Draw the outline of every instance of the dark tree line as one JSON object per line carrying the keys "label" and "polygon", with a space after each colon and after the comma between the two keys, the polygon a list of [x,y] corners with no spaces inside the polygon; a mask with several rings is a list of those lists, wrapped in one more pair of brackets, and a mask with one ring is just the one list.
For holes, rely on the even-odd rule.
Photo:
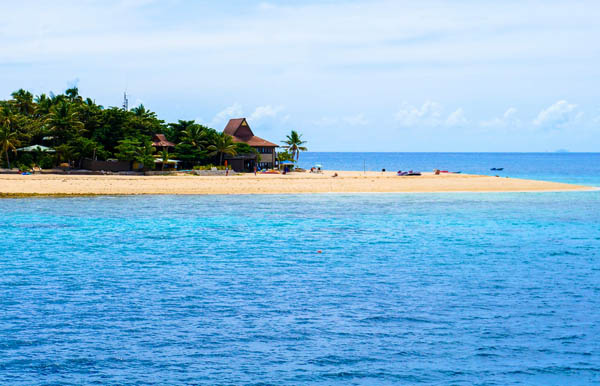
{"label": "dark tree line", "polygon": [[[183,168],[197,165],[216,164],[222,162],[224,154],[251,153],[256,151],[245,144],[233,144],[230,137],[213,129],[191,121],[180,120],[175,123],[166,123],[158,118],[155,113],[141,105],[128,111],[121,108],[113,107],[105,108],[91,99],[80,96],[77,88],[69,88],[61,95],[43,94],[36,96],[23,89],[14,92],[11,99],[0,101],[0,138],[1,164],[5,167],[38,165],[45,169],[65,162],[78,168],[84,158],[103,160],[114,159],[125,161],[139,161],[148,163],[154,156],[151,141],[153,134],[163,133],[168,140],[176,144],[174,152],[168,157],[181,160]],[[16,149],[32,145],[43,145],[54,149],[55,153],[38,152],[28,153],[15,151]]]}

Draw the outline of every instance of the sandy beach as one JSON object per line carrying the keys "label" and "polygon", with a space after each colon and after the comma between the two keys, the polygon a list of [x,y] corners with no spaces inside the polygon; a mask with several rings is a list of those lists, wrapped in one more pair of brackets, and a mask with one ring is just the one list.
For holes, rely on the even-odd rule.
{"label": "sandy beach", "polygon": [[[0,197],[36,195],[107,195],[152,194],[284,194],[307,193],[359,193],[432,192],[523,192],[591,190],[595,188],[561,183],[477,175],[455,174],[435,175],[427,172],[421,176],[412,176],[398,177],[395,173],[335,171],[327,171],[321,174],[303,173],[290,173],[286,175],[250,174],[223,176],[192,176],[188,175],[168,176],[75,175],[0,175]],[[333,178],[334,172],[339,175]]]}

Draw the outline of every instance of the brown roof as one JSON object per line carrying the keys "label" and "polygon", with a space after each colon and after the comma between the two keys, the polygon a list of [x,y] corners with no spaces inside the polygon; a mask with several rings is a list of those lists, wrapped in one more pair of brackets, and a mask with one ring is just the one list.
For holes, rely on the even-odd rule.
{"label": "brown roof", "polygon": [[247,122],[245,118],[237,118],[235,119],[231,119],[226,126],[223,132],[233,137],[233,141],[237,143],[245,143],[251,146],[258,147],[278,147],[279,145],[273,143],[261,138],[254,135]]}
{"label": "brown roof", "polygon": [[237,143],[245,143],[251,146],[258,147],[262,146],[263,147],[277,147],[280,146],[273,143],[263,139],[257,136],[253,136],[249,138],[241,138],[233,136],[233,141]]}
{"label": "brown roof", "polygon": [[175,147],[175,144],[167,140],[164,134],[155,134],[153,137],[152,141],[153,141],[152,145],[158,147]]}
{"label": "brown roof", "polygon": [[234,136],[235,136],[236,132],[241,125],[245,120],[245,118],[238,118],[234,119],[230,119],[223,132],[229,135]]}

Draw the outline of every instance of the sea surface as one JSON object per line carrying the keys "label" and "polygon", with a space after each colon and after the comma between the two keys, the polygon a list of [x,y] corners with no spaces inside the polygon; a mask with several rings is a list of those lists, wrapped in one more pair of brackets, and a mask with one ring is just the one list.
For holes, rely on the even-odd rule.
{"label": "sea surface", "polygon": [[[12,199],[0,200],[0,385],[131,385],[152,384],[289,385],[312,384],[341,385],[405,384],[442,385],[580,385],[600,383],[600,191],[580,192],[520,193],[251,195],[230,196],[142,196]],[[600,187],[600,174],[590,162],[598,155],[548,154],[555,167],[534,172],[530,155],[513,155],[513,163],[500,162],[496,155],[473,156],[471,165],[512,167],[521,156],[520,169],[539,179],[549,173],[556,181],[580,181]],[[438,154],[439,167],[461,166]],[[323,164],[340,169],[331,158],[320,156]],[[420,167],[414,157],[407,167]]]}
{"label": "sea surface", "polygon": [[[335,170],[355,170],[380,171],[384,168],[388,171],[409,170],[430,172],[435,169],[474,174],[495,175],[572,183],[585,185],[600,186],[600,153],[404,153],[382,152],[384,153],[302,152],[299,161],[299,166],[308,169],[315,165],[321,165],[324,169]],[[491,168],[503,168],[503,171],[492,171]]]}

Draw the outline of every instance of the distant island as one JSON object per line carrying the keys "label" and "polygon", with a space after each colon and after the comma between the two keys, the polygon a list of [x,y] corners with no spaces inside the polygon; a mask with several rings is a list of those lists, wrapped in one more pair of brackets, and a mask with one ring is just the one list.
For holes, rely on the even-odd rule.
{"label": "distant island", "polygon": [[173,123],[166,123],[142,104],[129,110],[127,106],[106,108],[95,103],[94,99],[80,97],[78,88],[69,88],[61,95],[48,94],[34,96],[31,92],[21,89],[13,93],[11,99],[0,101],[0,148],[2,152],[0,166],[7,169],[16,168],[22,171],[51,168],[101,170],[116,172],[127,171],[164,171],[186,169],[223,169],[227,167],[237,171],[249,171],[274,168],[280,161],[297,161],[300,151],[306,150],[305,143],[297,132],[293,131],[282,142],[282,151],[275,151],[279,145],[255,136],[245,118],[231,119],[222,132],[190,120],[179,120]]}

